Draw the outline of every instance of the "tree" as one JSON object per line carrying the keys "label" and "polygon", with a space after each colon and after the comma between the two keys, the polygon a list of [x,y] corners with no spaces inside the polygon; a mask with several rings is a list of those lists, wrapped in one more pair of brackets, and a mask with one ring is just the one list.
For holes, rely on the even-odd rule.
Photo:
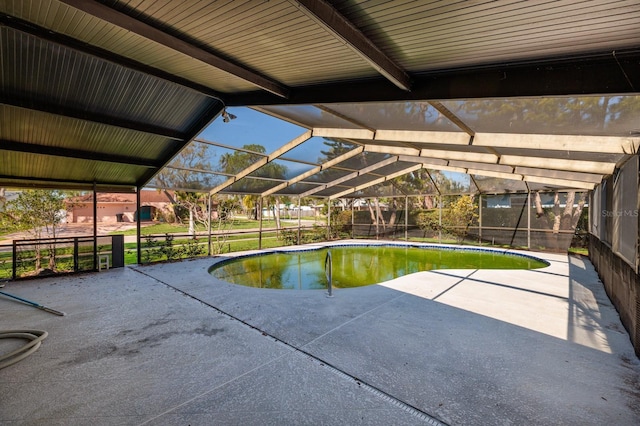
{"label": "tree", "polygon": [[242,197],[242,205],[246,213],[247,217],[251,217],[254,221],[259,219],[257,207],[257,196],[253,195],[246,195]]}
{"label": "tree", "polygon": [[355,148],[356,146],[355,144],[338,139],[330,138],[325,138],[323,142],[328,148],[327,150],[321,150],[320,152],[323,156],[318,159],[318,162],[325,162],[348,152]]}
{"label": "tree", "polygon": [[257,144],[246,144],[241,147],[244,151],[235,151],[232,153],[223,154],[220,158],[219,163],[220,168],[226,173],[231,174],[237,174],[264,157],[266,150],[264,146]]}
{"label": "tree", "polygon": [[428,171],[425,169],[419,169],[398,177],[390,181],[392,185],[396,186],[402,190],[405,194],[417,194],[422,195],[412,200],[416,208],[423,209],[430,209],[435,207],[434,197],[439,193],[430,174],[437,177],[434,179],[447,179],[440,171]]}
{"label": "tree", "polygon": [[[605,96],[532,99],[524,98],[515,99],[473,100],[448,104],[453,113],[473,127],[477,127],[481,124],[484,132],[504,132],[506,128],[513,133],[568,134],[585,134],[598,135],[616,132],[615,128],[632,127],[640,112],[640,105],[634,97]],[[561,208],[561,194],[556,190],[553,194],[553,207],[543,207],[539,191],[534,194],[536,214],[539,226],[552,231],[546,234],[546,247],[559,249],[558,237],[561,230],[574,230],[585,202],[583,193],[574,211],[576,191],[568,191],[565,207]]]}
{"label": "tree", "polygon": [[[195,235],[195,226],[198,222],[207,227],[209,219],[206,195],[201,191],[207,191],[215,184],[216,176],[212,174],[202,173],[197,173],[197,170],[210,170],[210,163],[206,144],[192,143],[185,148],[171,163],[170,167],[165,167],[156,177],[157,185],[160,186],[172,203],[176,219],[181,222],[185,211],[188,216],[189,230],[189,235]],[[168,189],[176,189],[173,193]],[[190,188],[194,191],[186,191]]]}
{"label": "tree", "polygon": [[570,191],[566,193],[565,206],[561,208],[562,199],[561,195],[557,190],[553,194],[553,207],[543,207],[541,196],[541,191],[536,191],[534,198],[534,202],[536,211],[536,218],[542,222],[546,229],[551,229],[552,233],[547,235],[547,248],[559,249],[558,238],[561,230],[570,230],[575,231],[579,219],[586,201],[586,193],[581,193],[577,205],[574,210],[574,205],[576,202],[576,191]]}
{"label": "tree", "polygon": [[215,240],[212,245],[212,250],[213,254],[221,254],[229,236],[228,231],[233,228],[234,217],[233,212],[240,206],[236,197],[227,196],[225,197],[217,197],[216,201],[217,211],[217,220],[215,236]]}
{"label": "tree", "polygon": [[[262,145],[256,144],[248,144],[241,147],[244,151],[236,151],[231,154],[224,154],[220,159],[219,165],[220,169],[226,173],[234,175],[241,172],[264,157],[266,150]],[[272,162],[268,162],[261,167],[255,172],[254,176],[274,179],[285,179],[287,171],[286,166]],[[251,193],[262,192],[259,179],[243,179],[238,182],[237,191]],[[279,230],[281,227],[279,209],[280,197],[269,197],[266,199],[268,208],[274,207],[274,217],[276,221],[276,226]],[[255,199],[247,197],[245,205],[247,208],[255,206]],[[255,218],[259,218],[257,211]]]}
{"label": "tree", "polygon": [[336,206],[332,206],[331,214],[330,233],[330,238],[347,238],[351,235],[352,229],[351,221],[352,221],[352,210],[343,210]]}
{"label": "tree", "polygon": [[210,219],[208,212],[207,198],[207,194],[192,192],[180,191],[176,191],[176,195],[174,202],[179,206],[188,210],[189,220],[188,234],[195,237],[196,222],[201,224],[205,227],[208,227],[208,222]]}
{"label": "tree", "polygon": [[611,131],[608,126],[620,126],[621,122],[635,122],[640,111],[640,105],[634,97],[603,96],[585,97],[576,97],[546,98],[540,99],[519,98],[515,99],[475,100],[448,104],[453,113],[470,124],[481,123],[485,132],[499,132],[504,131],[506,126],[512,133],[531,133],[534,128],[536,133],[567,134],[574,134],[578,131],[582,134],[604,134]]}
{"label": "tree", "polygon": [[449,233],[454,235],[460,244],[463,240],[467,233],[468,227],[471,226],[478,217],[478,206],[474,202],[474,197],[471,195],[465,195],[457,197],[453,202],[450,203],[447,212],[442,221],[443,228]]}
{"label": "tree", "polygon": [[[58,227],[66,216],[66,207],[65,200],[70,194],[60,191],[36,190],[26,190],[19,193],[16,199],[6,202],[1,213],[1,221],[4,228],[10,231],[28,232],[34,239],[55,238]],[[40,243],[35,243],[35,271],[40,273],[42,260],[42,249]],[[55,271],[56,257],[54,243],[50,243],[48,269]]]}
{"label": "tree", "polygon": [[435,210],[421,211],[416,217],[416,223],[423,232],[423,237],[426,237],[428,232],[431,235],[437,232],[441,229],[440,224],[439,211]]}

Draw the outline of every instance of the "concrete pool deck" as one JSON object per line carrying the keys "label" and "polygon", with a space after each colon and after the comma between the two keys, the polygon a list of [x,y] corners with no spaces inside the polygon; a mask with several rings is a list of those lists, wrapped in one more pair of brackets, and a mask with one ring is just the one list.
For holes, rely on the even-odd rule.
{"label": "concrete pool deck", "polygon": [[[4,291],[67,313],[60,318],[0,295],[0,329],[43,329],[50,333],[36,354],[0,371],[0,424],[7,425],[379,425],[537,425],[637,425],[640,418],[640,364],[628,337],[589,260],[578,256],[532,253],[551,262],[548,268],[526,271],[454,270],[422,272],[373,286],[335,291],[331,299],[322,291],[269,290],[243,287],[216,281],[207,273],[215,258],[108,270],[104,272],[8,283]],[[20,345],[16,341],[0,340],[0,355]]]}

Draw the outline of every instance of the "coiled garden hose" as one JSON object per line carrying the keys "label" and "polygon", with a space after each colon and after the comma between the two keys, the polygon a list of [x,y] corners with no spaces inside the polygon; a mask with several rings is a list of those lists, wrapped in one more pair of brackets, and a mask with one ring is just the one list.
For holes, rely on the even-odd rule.
{"label": "coiled garden hose", "polygon": [[26,345],[9,353],[4,355],[0,355],[0,370],[22,360],[37,350],[40,346],[42,342],[48,335],[47,331],[37,330],[0,330],[0,339],[8,338],[19,339],[25,339],[29,341]]}

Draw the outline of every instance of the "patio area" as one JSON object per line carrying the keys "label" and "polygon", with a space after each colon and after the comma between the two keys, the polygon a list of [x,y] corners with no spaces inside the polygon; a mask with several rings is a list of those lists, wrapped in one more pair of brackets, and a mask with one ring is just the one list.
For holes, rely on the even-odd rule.
{"label": "patio area", "polygon": [[[62,318],[1,296],[2,329],[42,329],[50,334],[35,355],[0,371],[0,425],[99,425],[417,425],[421,424],[480,425],[603,425],[635,425],[640,417],[640,365],[629,338],[589,259],[580,256],[534,253],[550,262],[548,268],[524,271],[454,270],[422,272],[377,285],[352,289],[336,289],[331,299],[322,291],[297,291],[248,288],[215,281],[207,271],[218,258],[112,269],[104,272],[7,283],[5,291],[67,313]],[[13,350],[19,342],[0,339],[0,354]]]}

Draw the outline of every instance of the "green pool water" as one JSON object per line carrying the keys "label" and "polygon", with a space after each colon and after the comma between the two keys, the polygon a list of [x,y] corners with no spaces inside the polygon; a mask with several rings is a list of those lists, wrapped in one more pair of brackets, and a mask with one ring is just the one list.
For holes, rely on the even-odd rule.
{"label": "green pool water", "polygon": [[213,266],[209,272],[213,277],[231,283],[253,287],[277,289],[326,289],[328,284],[325,272],[325,262],[328,250],[331,251],[333,277],[332,282],[334,288],[346,288],[370,285],[420,271],[439,269],[533,269],[547,267],[546,263],[534,258],[497,252],[476,250],[426,248],[407,246],[337,246],[315,250],[266,253],[236,258],[221,262]]}

